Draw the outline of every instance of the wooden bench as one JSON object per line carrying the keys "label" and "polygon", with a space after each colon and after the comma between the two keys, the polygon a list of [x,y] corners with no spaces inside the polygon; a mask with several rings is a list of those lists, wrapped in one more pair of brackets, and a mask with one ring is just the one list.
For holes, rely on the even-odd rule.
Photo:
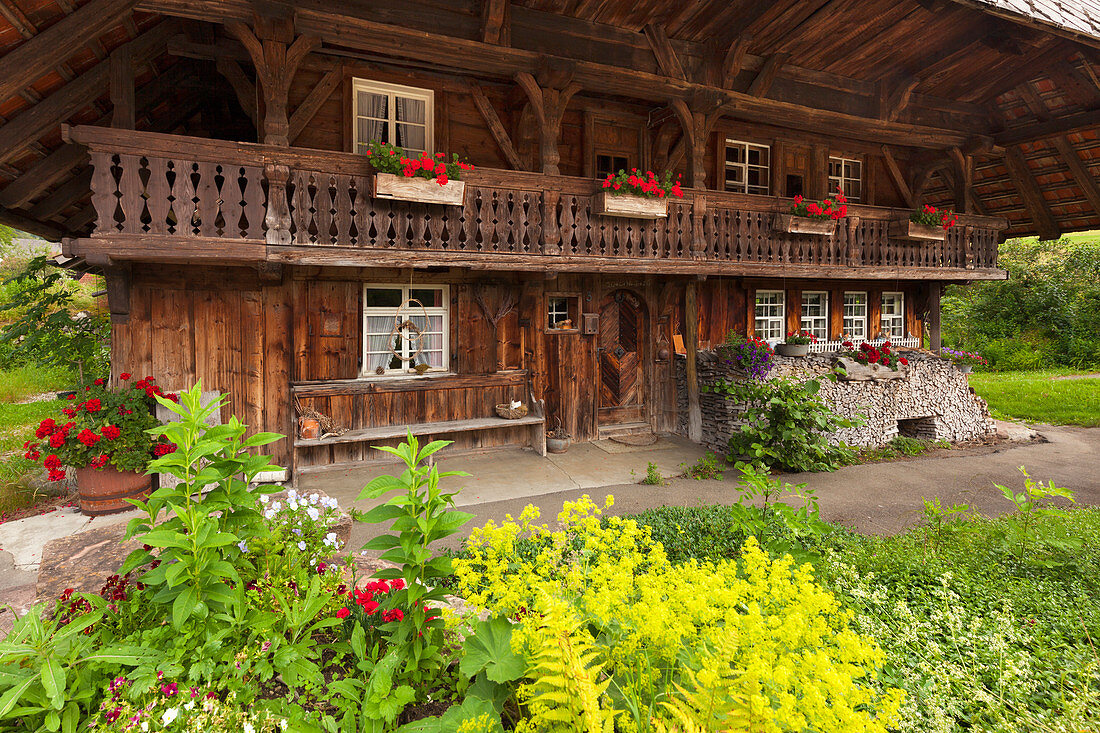
{"label": "wooden bench", "polygon": [[393,426],[376,427],[356,430],[337,435],[312,439],[299,439],[294,442],[295,447],[313,447],[349,443],[368,443],[376,441],[405,438],[410,431],[414,436],[439,435],[460,432],[509,428],[520,426],[532,426],[532,447],[540,455],[546,455],[545,438],[545,417],[538,415],[530,414],[522,418],[510,419],[495,417]]}

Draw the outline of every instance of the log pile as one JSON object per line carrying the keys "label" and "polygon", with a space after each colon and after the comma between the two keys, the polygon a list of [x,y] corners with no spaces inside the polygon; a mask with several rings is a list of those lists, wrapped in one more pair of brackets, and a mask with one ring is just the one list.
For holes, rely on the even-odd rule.
{"label": "log pile", "polygon": [[[889,374],[890,379],[836,380],[830,379],[837,355],[817,354],[799,358],[775,357],[775,365],[766,378],[804,380],[818,378],[821,385],[820,398],[837,414],[849,418],[862,417],[862,425],[837,431],[830,439],[860,447],[878,447],[888,443],[899,435],[952,442],[970,441],[991,435],[996,431],[986,403],[971,390],[966,377],[949,361],[927,353],[907,352],[909,366],[904,372]],[[725,396],[704,392],[700,396],[703,424],[703,444],[719,454],[725,453],[730,434],[746,423],[741,416],[748,406]],[[696,357],[699,385],[712,385],[721,379],[743,379],[748,378],[711,351],[700,351]],[[678,433],[687,434],[686,358],[678,354],[676,361],[677,397],[679,418]]]}

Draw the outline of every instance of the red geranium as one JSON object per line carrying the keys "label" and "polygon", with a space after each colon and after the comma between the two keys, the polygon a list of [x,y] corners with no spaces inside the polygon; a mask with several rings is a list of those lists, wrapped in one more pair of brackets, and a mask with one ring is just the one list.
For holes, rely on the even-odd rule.
{"label": "red geranium", "polygon": [[121,435],[121,431],[116,425],[104,425],[100,430],[101,434],[106,438],[110,440],[115,440]]}
{"label": "red geranium", "polygon": [[77,435],[77,439],[87,447],[92,447],[100,440],[100,436],[89,429],[84,429]]}
{"label": "red geranium", "polygon": [[347,618],[350,614],[350,610],[346,607],[339,609],[336,614],[337,618],[343,619]]}
{"label": "red geranium", "polygon": [[97,412],[101,410],[101,401],[98,399],[90,399],[84,403],[83,407],[89,412]]}

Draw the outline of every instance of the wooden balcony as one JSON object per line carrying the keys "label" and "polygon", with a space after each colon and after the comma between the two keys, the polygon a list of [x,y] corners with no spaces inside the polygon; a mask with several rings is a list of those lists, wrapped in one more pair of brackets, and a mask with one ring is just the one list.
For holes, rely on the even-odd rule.
{"label": "wooden balcony", "polygon": [[853,205],[833,236],[787,234],[773,230],[774,214],[790,210],[787,199],[686,188],[682,199],[670,199],[668,218],[653,220],[608,217],[592,213],[598,184],[591,179],[486,169],[466,173],[466,197],[462,207],[412,203],[371,197],[371,171],[364,157],[347,153],[232,142],[95,127],[66,128],[67,139],[87,146],[94,169],[91,187],[98,223],[93,237],[67,243],[71,253],[97,261],[141,260],[400,267],[439,265],[508,270],[584,270],[841,278],[900,277],[911,279],[1001,279],[1005,274],[997,268],[997,236],[1007,223],[998,217],[962,216],[943,242],[918,243],[890,236],[890,222],[906,219],[909,211]]}

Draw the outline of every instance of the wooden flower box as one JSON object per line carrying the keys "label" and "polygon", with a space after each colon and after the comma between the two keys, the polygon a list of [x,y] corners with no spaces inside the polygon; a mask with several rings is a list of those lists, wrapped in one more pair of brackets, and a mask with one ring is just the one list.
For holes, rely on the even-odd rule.
{"label": "wooden flower box", "polygon": [[465,182],[458,180],[450,180],[445,185],[441,185],[433,179],[428,179],[417,177],[407,177],[381,172],[375,174],[373,186],[374,197],[409,201],[423,203],[462,206],[464,197]]}
{"label": "wooden flower box", "polygon": [[594,213],[601,215],[629,218],[652,219],[666,218],[668,214],[668,198],[647,197],[630,195],[611,195],[604,191],[600,191],[596,195],[594,201]]}
{"label": "wooden flower box", "polygon": [[774,229],[780,232],[799,234],[822,235],[828,236],[835,234],[839,220],[828,218],[807,217],[790,214],[775,214]]}
{"label": "wooden flower box", "polygon": [[889,227],[889,237],[893,239],[899,239],[915,241],[946,241],[946,230],[939,226],[930,226],[917,223],[908,219],[891,221]]}

